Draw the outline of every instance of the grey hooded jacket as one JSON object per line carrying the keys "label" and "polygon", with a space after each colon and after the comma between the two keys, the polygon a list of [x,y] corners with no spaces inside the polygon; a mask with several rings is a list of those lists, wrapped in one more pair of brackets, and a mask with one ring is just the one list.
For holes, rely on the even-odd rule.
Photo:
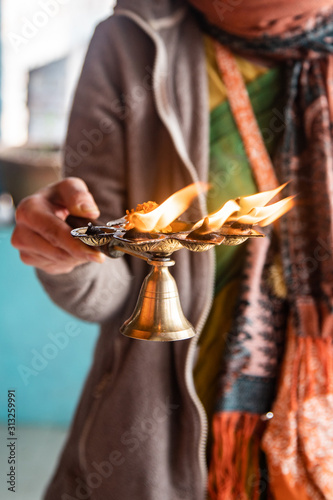
{"label": "grey hooded jacket", "polygon": [[[214,262],[212,252],[196,253],[182,250],[173,254],[177,264],[171,269],[178,285],[184,314],[199,332],[194,339],[168,343],[145,342],[126,338],[119,333],[120,326],[131,315],[143,280],[150,267],[137,258],[108,259],[103,265],[91,263],[80,266],[68,274],[53,276],[37,271],[46,290],[58,305],[78,317],[101,324],[101,331],[96,347],[93,361],[59,465],[45,496],[46,500],[90,499],[95,500],[203,500],[206,495],[205,445],[207,429],[205,412],[195,392],[192,373],[197,341],[210,309],[213,292]],[[98,26],[91,42],[73,103],[64,155],[65,175],[83,177],[101,209],[101,219],[105,222],[123,216],[126,209],[148,200],[160,202],[177,190],[197,180],[208,180],[208,95],[202,35],[190,10],[182,0],[123,0],[118,2],[114,15]],[[205,213],[205,200],[199,199],[188,216],[196,219]]]}

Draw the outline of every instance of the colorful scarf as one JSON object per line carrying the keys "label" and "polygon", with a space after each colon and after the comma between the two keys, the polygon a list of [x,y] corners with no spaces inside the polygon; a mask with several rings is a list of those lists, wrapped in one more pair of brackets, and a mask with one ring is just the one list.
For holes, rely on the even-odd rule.
{"label": "colorful scarf", "polygon": [[[263,490],[269,490],[275,500],[333,499],[333,354],[332,342],[333,328],[333,175],[332,160],[333,70],[333,5],[315,14],[313,10],[323,3],[304,0],[297,3],[300,14],[292,19],[286,17],[279,23],[285,5],[295,3],[279,1],[276,19],[270,14],[270,18],[261,15],[265,6],[263,0],[248,0],[234,7],[232,16],[228,17],[228,32],[200,18],[203,28],[224,47],[249,56],[258,56],[282,62],[285,68],[285,85],[284,130],[282,140],[274,161],[274,167],[279,183],[288,181],[287,194],[297,194],[297,206],[281,219],[279,232],[264,241],[252,240],[248,246],[242,290],[233,325],[227,340],[227,352],[223,365],[218,401],[213,421],[214,443],[209,478],[209,491],[211,499],[257,499]],[[287,289],[287,303],[274,295],[267,279],[279,246]],[[254,24],[254,16],[248,16],[249,24],[246,38],[238,34],[239,19],[246,23],[243,10],[252,9],[263,22]],[[268,465],[268,475],[260,465],[260,444],[265,451]],[[245,139],[250,164],[254,168],[253,141]],[[283,362],[280,368],[278,347],[286,332]],[[261,176],[257,170],[254,174],[260,188]],[[230,51],[222,49],[222,57],[231,57]],[[238,21],[232,35],[232,17]],[[249,128],[248,136],[254,137],[257,133]],[[232,110],[237,116],[237,102]],[[239,117],[235,116],[235,122],[241,125]],[[275,182],[265,176],[264,182]]]}

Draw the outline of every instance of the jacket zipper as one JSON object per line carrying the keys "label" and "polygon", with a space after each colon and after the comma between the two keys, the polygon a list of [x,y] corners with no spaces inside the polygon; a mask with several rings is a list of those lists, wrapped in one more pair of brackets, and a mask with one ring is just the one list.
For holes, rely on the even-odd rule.
{"label": "jacket zipper", "polygon": [[204,490],[206,496],[208,471],[206,461],[206,447],[208,432],[208,421],[205,409],[200,399],[197,394],[194,384],[193,377],[193,364],[195,351],[204,326],[206,322],[213,303],[214,278],[215,274],[215,260],[214,253],[210,251],[211,256],[210,261],[211,272],[210,275],[209,292],[205,307],[195,328],[197,333],[191,341],[187,354],[185,365],[185,380],[188,391],[197,409],[201,423],[201,434],[199,442],[199,448],[198,452],[199,462],[202,473]]}
{"label": "jacket zipper", "polygon": [[[174,144],[175,148],[187,169],[191,175],[193,182],[200,182],[197,173],[188,155],[181,130],[176,116],[168,101],[166,83],[165,79],[158,78],[158,75],[167,75],[167,53],[163,42],[160,37],[146,21],[137,14],[129,10],[120,8],[115,10],[115,14],[129,18],[143,30],[151,38],[155,45],[156,49],[156,54],[155,63],[153,68],[155,101],[158,113],[162,121],[169,132]],[[193,363],[195,351],[199,338],[210,311],[213,301],[215,266],[214,254],[211,252],[210,265],[210,276],[209,291],[203,311],[197,323],[196,328],[197,333],[191,342],[188,350],[185,365],[185,383],[189,394],[198,412],[201,424],[201,434],[199,442],[198,457],[203,480],[203,485],[206,491],[208,474],[206,462],[206,444],[208,432],[208,423],[205,410],[195,390],[193,379]],[[199,198],[200,207],[202,215],[207,213],[204,195],[200,193]],[[179,22],[180,16],[174,16],[175,21]]]}

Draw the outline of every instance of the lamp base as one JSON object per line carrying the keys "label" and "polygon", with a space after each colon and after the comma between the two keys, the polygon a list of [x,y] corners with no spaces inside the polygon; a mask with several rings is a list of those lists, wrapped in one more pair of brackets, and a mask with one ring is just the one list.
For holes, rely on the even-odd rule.
{"label": "lamp base", "polygon": [[154,267],[146,277],[142,285],[135,309],[132,315],[123,325],[120,330],[122,334],[128,337],[142,340],[159,341],[172,341],[188,339],[192,337],[196,334],[195,330],[185,317],[181,308],[177,286],[175,281],[168,269],[169,266],[174,265],[174,261],[169,260],[165,261],[151,260],[147,262]]}

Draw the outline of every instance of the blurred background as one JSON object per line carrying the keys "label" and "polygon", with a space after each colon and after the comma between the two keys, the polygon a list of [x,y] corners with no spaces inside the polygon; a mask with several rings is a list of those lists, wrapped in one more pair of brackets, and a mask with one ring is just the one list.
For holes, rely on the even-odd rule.
{"label": "blurred background", "polygon": [[73,94],[88,44],[97,23],[112,14],[114,1],[108,0],[0,0],[0,207],[0,345],[0,499],[13,498],[13,493],[8,490],[7,475],[9,471],[8,456],[8,390],[15,390],[16,422],[16,500],[39,500],[53,472],[67,433],[90,364],[97,335],[97,326],[79,321],[58,309],[45,294],[36,278],[34,270],[22,264],[17,251],[9,245],[14,223],[14,209],[22,198],[60,177],[61,151]]}

